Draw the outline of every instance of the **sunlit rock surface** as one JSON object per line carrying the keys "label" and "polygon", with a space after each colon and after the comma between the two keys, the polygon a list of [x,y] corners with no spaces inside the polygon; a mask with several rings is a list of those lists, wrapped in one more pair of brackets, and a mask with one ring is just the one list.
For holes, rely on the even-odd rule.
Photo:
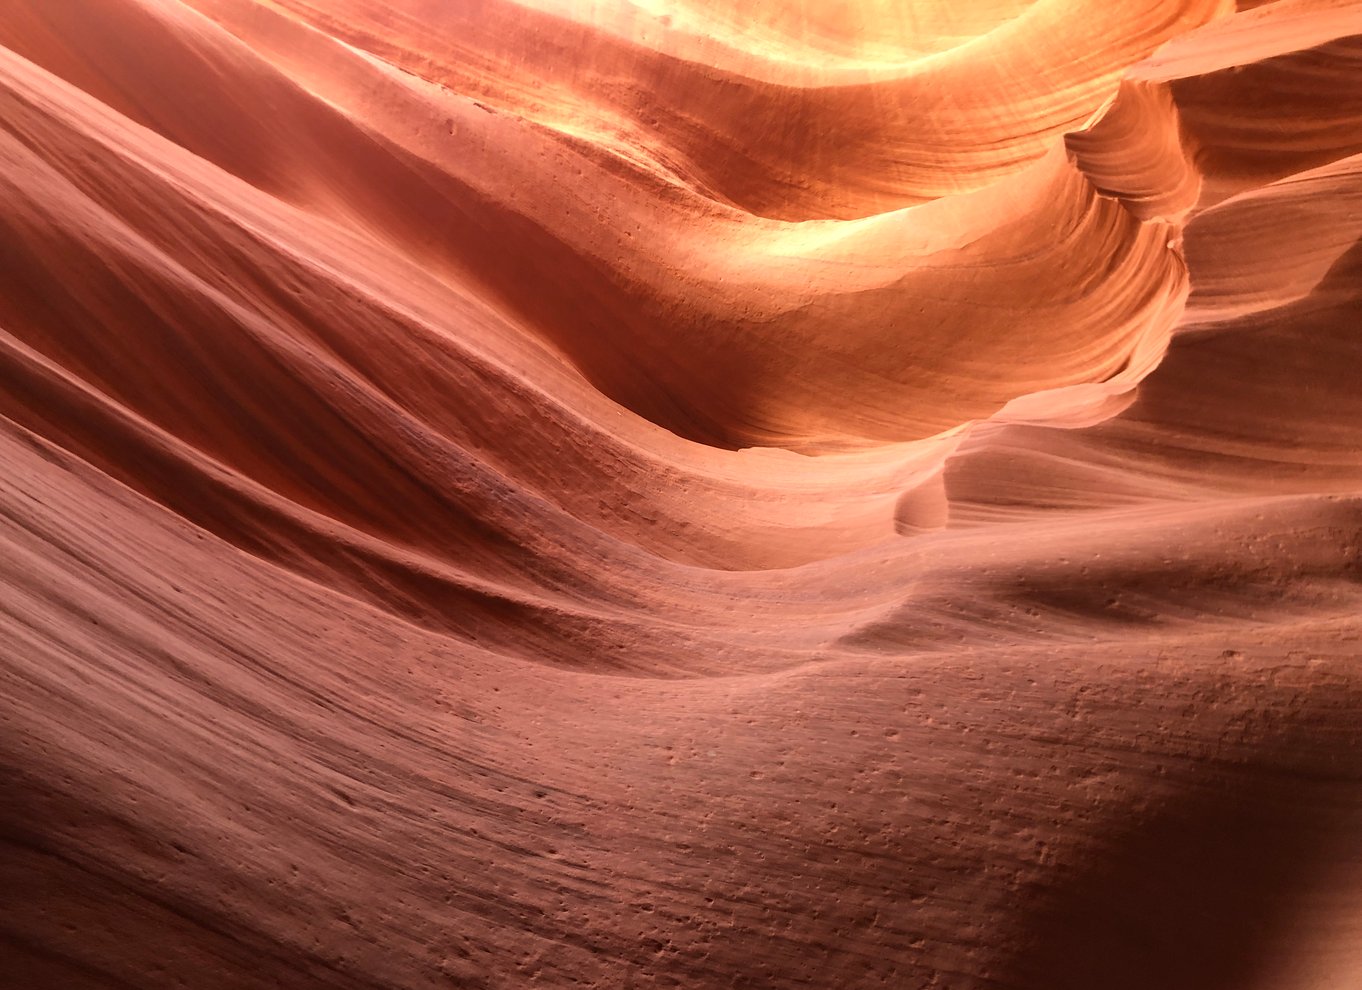
{"label": "sunlit rock surface", "polygon": [[941,990],[1353,990],[1362,976],[1362,3],[1333,0],[976,0],[7,0],[0,8],[0,985],[26,988],[937,988]]}

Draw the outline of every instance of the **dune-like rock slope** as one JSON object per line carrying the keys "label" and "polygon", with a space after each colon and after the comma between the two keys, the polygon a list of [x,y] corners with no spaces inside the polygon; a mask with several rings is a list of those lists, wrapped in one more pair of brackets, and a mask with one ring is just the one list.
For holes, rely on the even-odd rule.
{"label": "dune-like rock slope", "polygon": [[1345,0],[844,0],[7,0],[0,8],[0,985],[18,990],[863,987],[951,990],[1350,990],[1362,984],[1362,3]]}

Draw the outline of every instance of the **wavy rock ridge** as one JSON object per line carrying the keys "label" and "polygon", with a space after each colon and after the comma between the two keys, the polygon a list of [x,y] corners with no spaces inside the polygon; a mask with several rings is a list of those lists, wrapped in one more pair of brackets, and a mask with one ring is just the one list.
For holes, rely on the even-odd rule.
{"label": "wavy rock ridge", "polygon": [[930,987],[946,990],[1344,990],[1362,982],[1362,536],[1362,4],[1340,0],[1041,0],[778,2],[599,0],[10,0],[0,15],[0,969],[19,988]]}

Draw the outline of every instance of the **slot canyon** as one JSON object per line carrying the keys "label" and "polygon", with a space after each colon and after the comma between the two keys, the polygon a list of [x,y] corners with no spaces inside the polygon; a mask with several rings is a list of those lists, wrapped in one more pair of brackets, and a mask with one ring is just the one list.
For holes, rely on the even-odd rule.
{"label": "slot canyon", "polygon": [[1362,985],[1362,1],[1331,0],[0,0],[0,987],[4,990],[720,990],[1355,990]]}

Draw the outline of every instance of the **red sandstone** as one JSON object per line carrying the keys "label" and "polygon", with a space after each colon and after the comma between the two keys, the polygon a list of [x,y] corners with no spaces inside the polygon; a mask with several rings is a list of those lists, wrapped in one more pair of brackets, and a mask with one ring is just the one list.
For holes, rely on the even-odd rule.
{"label": "red sandstone", "polygon": [[0,987],[87,988],[884,987],[990,990],[1348,990],[1362,983],[1362,7],[1342,0],[1011,0],[738,4],[724,0],[8,0],[0,30]]}

